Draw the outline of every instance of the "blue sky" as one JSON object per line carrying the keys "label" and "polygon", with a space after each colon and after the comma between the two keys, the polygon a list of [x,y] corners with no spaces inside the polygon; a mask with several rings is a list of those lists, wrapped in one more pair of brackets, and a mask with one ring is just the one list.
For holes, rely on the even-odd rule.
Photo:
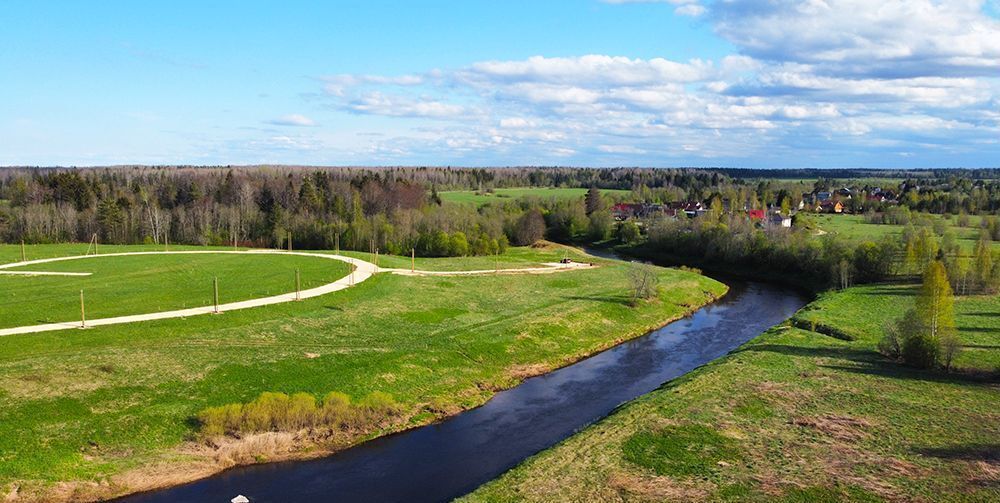
{"label": "blue sky", "polygon": [[213,164],[509,165],[823,167],[1000,167],[1000,24],[996,1],[869,0],[654,0],[221,2],[45,1],[6,0],[0,10],[0,165]]}

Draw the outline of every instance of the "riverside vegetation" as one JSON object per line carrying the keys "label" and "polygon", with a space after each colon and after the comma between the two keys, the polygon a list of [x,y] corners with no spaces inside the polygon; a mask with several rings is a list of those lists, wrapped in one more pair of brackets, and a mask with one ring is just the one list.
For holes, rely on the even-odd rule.
{"label": "riverside vegetation", "polygon": [[[941,262],[930,264],[922,286],[879,283],[823,293],[788,322],[773,328],[730,355],[668,383],[553,448],[539,454],[463,499],[467,502],[554,501],[996,501],[1000,496],[1000,416],[1000,300],[994,295],[968,295],[951,298]],[[901,324],[897,351],[886,351],[887,325],[891,326]]]}
{"label": "riverside vegetation", "polygon": [[[628,264],[589,257],[574,249],[543,242],[534,247],[512,248],[498,257],[417,258],[418,268],[445,270],[511,268],[557,261],[564,257],[595,262],[598,267],[558,274],[419,277],[380,274],[350,289],[304,301],[204,316],[0,338],[0,479],[0,487],[22,500],[89,500],[191,480],[236,464],[321,455],[386,433],[421,425],[483,403],[497,390],[511,387],[523,379],[567,364],[674,320],[725,293],[725,286],[695,273],[672,269],[654,268],[660,287],[652,298],[633,303]],[[87,244],[28,245],[29,257],[83,254]],[[21,259],[18,245],[0,245],[0,257],[10,262]],[[410,257],[382,256],[380,265],[409,268]],[[109,246],[101,251],[149,250],[150,246]]]}

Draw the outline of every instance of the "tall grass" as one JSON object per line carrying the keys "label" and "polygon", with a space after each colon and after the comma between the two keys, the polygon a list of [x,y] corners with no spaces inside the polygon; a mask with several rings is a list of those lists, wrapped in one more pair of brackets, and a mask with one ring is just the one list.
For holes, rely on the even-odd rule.
{"label": "tall grass", "polygon": [[257,398],[245,404],[236,403],[207,408],[198,413],[196,417],[200,425],[200,432],[203,437],[213,437],[226,435],[237,436],[244,434],[274,431],[279,432],[290,432],[321,427],[349,430],[367,429],[399,414],[402,409],[390,394],[375,391],[354,404],[348,395],[337,392],[328,393],[320,402],[310,393],[295,393],[291,395],[273,392],[264,392]]}

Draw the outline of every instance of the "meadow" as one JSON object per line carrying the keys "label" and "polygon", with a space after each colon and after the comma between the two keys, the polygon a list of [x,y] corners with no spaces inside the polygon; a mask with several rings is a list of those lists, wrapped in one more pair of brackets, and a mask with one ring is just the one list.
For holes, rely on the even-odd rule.
{"label": "meadow", "polygon": [[785,323],[772,329],[730,355],[667,384],[553,448],[539,454],[462,500],[466,502],[559,501],[959,501],[997,501],[1000,497],[1000,422],[998,377],[1000,358],[1000,301],[995,297],[965,297],[957,303],[957,322],[966,351],[958,361],[964,372],[949,374],[911,369],[885,359],[875,351],[881,322],[903,312],[911,302],[912,286],[864,286],[825,295],[796,315],[800,319],[845,330],[854,340],[841,340]]}
{"label": "meadow", "polygon": [[[899,225],[866,223],[863,215],[841,214],[810,214],[809,218],[815,221],[819,229],[830,234],[837,235],[855,243],[866,241],[879,242],[887,237],[899,237],[902,233],[905,226]],[[961,228],[957,223],[957,217],[946,219],[939,215],[914,214],[932,221],[938,220],[944,223],[944,228],[950,230],[955,233],[956,241],[964,253],[971,254],[980,236],[980,216],[969,216],[969,225]],[[1000,242],[996,242],[992,245],[1000,250]]]}
{"label": "meadow", "polygon": [[[530,187],[523,188],[496,188],[492,193],[475,191],[450,191],[440,192],[439,195],[444,202],[481,206],[493,202],[513,201],[522,198],[561,199],[571,199],[584,197],[589,189],[582,188]],[[611,189],[601,189],[602,195],[613,196],[626,196],[630,194],[629,190]]]}
{"label": "meadow", "polygon": [[214,297],[213,279],[219,277],[219,303],[226,303],[281,294],[295,291],[295,273],[299,271],[301,289],[305,290],[338,280],[351,271],[345,262],[302,256],[220,254],[216,255],[183,255],[98,256],[77,260],[30,265],[6,270],[87,273],[91,276],[38,276],[0,275],[0,328],[80,320],[80,290],[84,292],[87,317],[91,319],[171,310],[213,305]]}
{"label": "meadow", "polygon": [[[725,292],[725,285],[693,273],[671,269],[656,269],[663,287],[656,300],[629,307],[628,263],[594,259],[574,249],[553,245],[513,250],[501,257],[506,263],[546,263],[562,256],[599,263],[597,268],[547,275],[491,275],[467,277],[409,277],[384,273],[342,292],[296,302],[206,316],[0,338],[0,490],[28,498],[78,500],[126,493],[152,484],[184,481],[190,465],[218,470],[232,463],[197,441],[198,425],[193,416],[210,406],[248,402],[266,392],[326,394],[334,390],[358,398],[377,392],[390,394],[402,411],[400,421],[347,442],[423,424],[483,403],[497,390],[513,386],[526,377],[560,367],[676,319]],[[420,259],[420,268],[477,269],[493,262],[482,259]],[[79,254],[81,245],[51,245],[34,250],[38,255]],[[1,257],[19,260],[17,246],[0,247]],[[407,266],[409,257],[381,258],[387,262]],[[316,445],[302,455],[314,455],[331,446]]]}

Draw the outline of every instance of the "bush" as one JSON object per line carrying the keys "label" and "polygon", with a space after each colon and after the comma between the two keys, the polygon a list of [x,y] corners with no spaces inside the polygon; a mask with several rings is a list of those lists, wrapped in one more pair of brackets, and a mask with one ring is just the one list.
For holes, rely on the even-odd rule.
{"label": "bush", "polygon": [[345,394],[337,392],[329,392],[323,399],[322,407],[319,411],[319,419],[322,424],[337,427],[341,426],[347,422],[351,413],[351,400],[349,396]]}
{"label": "bush", "polygon": [[925,334],[913,334],[908,336],[903,340],[902,349],[902,359],[908,365],[919,368],[926,369],[934,368],[937,363],[941,349],[939,341]]}
{"label": "bush", "polygon": [[878,343],[878,349],[880,353],[889,358],[897,361],[902,358],[903,335],[897,322],[891,322],[884,325],[883,330],[883,336]]}
{"label": "bush", "polygon": [[200,425],[200,433],[205,437],[274,431],[296,431],[317,427],[352,429],[369,428],[380,422],[397,415],[401,412],[401,407],[389,394],[382,392],[372,392],[356,405],[352,405],[350,396],[336,392],[327,393],[320,406],[313,395],[306,393],[296,393],[290,396],[283,393],[265,392],[247,404],[232,404],[207,408],[197,414],[196,418]]}

